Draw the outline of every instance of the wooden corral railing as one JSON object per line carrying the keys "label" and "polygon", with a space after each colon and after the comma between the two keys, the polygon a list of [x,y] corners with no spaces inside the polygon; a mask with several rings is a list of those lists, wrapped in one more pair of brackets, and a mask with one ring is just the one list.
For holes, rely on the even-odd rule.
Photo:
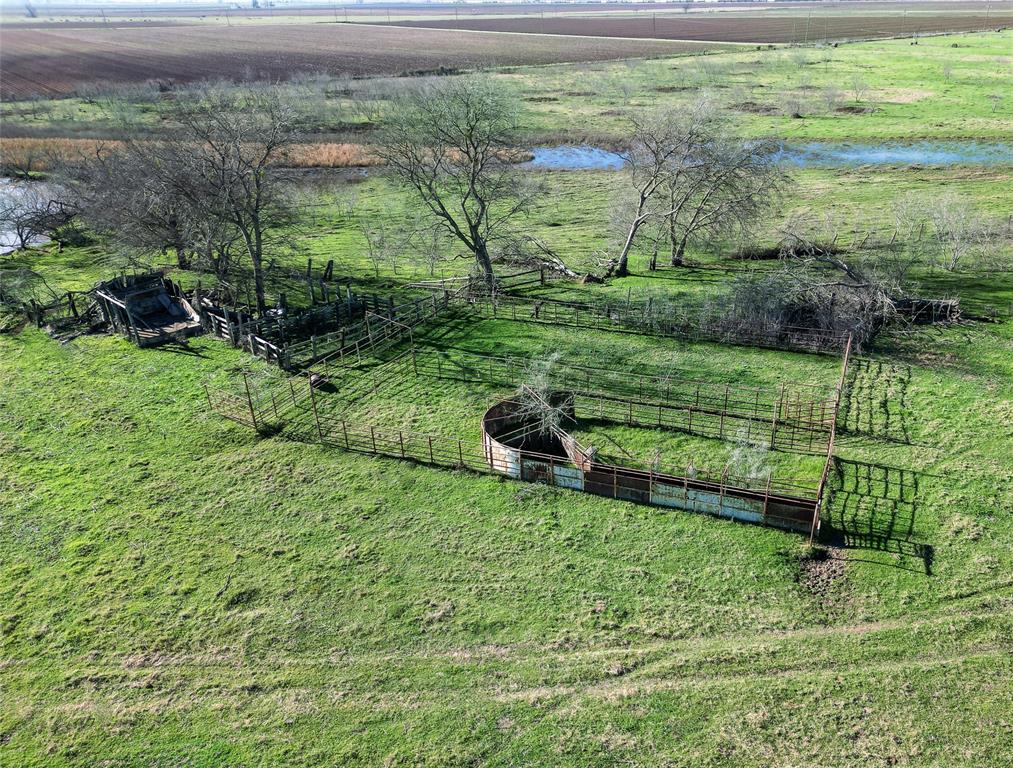
{"label": "wooden corral railing", "polygon": [[[489,294],[489,286],[485,279],[472,276],[457,276],[453,277],[414,281],[409,287],[441,292],[446,291],[456,292],[464,288],[470,294]],[[543,267],[501,276],[496,276],[493,280],[494,290],[498,292],[507,292],[531,285],[543,285],[551,279],[555,273],[551,270]]]}
{"label": "wooden corral railing", "polygon": [[28,320],[40,328],[46,325],[60,324],[79,321],[93,314],[94,307],[93,298],[90,293],[84,292],[69,291],[59,297],[47,303],[40,303],[33,299],[23,305],[23,311]]}

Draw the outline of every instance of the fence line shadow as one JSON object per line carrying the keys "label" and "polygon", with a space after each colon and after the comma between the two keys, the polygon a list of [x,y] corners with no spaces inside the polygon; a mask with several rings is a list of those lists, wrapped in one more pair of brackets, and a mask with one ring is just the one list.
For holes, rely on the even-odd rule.
{"label": "fence line shadow", "polygon": [[[932,575],[934,549],[932,545],[914,540],[922,474],[912,470],[834,458],[828,500],[825,508],[822,536],[828,543],[845,549],[887,552],[921,560],[925,575]],[[898,564],[894,567],[915,570]]]}
{"label": "fence line shadow", "polygon": [[848,368],[848,374],[843,391],[838,426],[840,433],[869,437],[908,445],[912,444],[910,432],[910,406],[908,400],[908,390],[911,378],[910,366],[870,359],[853,359]]}

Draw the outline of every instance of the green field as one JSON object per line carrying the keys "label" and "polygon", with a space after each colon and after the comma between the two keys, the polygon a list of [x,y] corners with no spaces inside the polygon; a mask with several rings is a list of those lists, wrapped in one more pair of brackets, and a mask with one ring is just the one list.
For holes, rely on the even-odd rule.
{"label": "green field", "polygon": [[[830,497],[817,547],[796,534],[471,473],[349,453],[320,445],[300,425],[262,436],[209,412],[203,385],[234,386],[244,369],[260,384],[282,381],[281,372],[207,335],[161,349],[138,349],[120,337],[92,334],[63,345],[32,326],[0,334],[0,766],[526,765],[565,766],[1002,766],[1013,761],[1013,275],[990,267],[948,272],[925,263],[915,273],[924,295],[959,295],[968,314],[998,307],[998,320],[886,333],[853,360],[846,377]],[[741,130],[750,136],[871,141],[923,137],[1001,140],[1013,133],[1013,102],[987,98],[1009,89],[1010,32],[789,51],[753,51],[683,60],[519,69],[499,74],[528,98],[531,140],[616,137],[619,107],[678,103],[706,87],[728,103],[776,101],[773,93],[806,77],[808,94],[863,74],[876,109],[789,116],[742,112]],[[720,384],[776,388],[782,381],[835,385],[839,358],[478,318],[463,311],[416,328],[414,342],[452,354],[552,356],[577,364],[663,370]],[[830,212],[841,220],[843,246],[893,230],[893,204],[908,193],[960,192],[993,217],[1009,214],[1011,167],[806,169],[782,207],[754,233],[758,244],[775,243],[777,222],[793,210]],[[305,301],[279,270],[326,262],[365,290],[399,290],[430,271],[409,259],[373,272],[354,218],[395,217],[407,203],[379,173],[357,184],[330,177],[314,185],[296,247],[279,256],[272,290]],[[363,398],[323,395],[321,407],[359,421],[479,440],[482,412],[508,389],[420,377],[385,385]],[[577,271],[590,271],[608,240],[607,218],[621,177],[605,172],[540,172],[548,191],[525,224]],[[578,300],[712,297],[745,269],[725,245],[691,252],[696,267],[647,273],[642,252],[633,257],[633,277],[603,285],[553,282],[539,293]],[[123,256],[110,243],[78,247],[49,246],[0,257],[0,267],[28,266],[62,289],[82,290],[123,267]],[[660,440],[666,457],[719,471],[730,458],[728,443],[612,426],[608,434],[645,460]],[[97,105],[66,99],[35,127],[53,135],[100,135],[107,127]],[[809,474],[812,458],[785,454],[774,460]],[[464,274],[469,261],[451,258],[436,274]],[[3,125],[24,129],[30,119],[6,112]],[[601,83],[633,83],[628,96]],[[683,82],[695,91],[658,91]]]}

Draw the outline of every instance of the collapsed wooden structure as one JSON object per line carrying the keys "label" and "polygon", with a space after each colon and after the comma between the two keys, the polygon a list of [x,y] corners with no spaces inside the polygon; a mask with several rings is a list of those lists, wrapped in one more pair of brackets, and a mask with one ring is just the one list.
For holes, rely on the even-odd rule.
{"label": "collapsed wooden structure", "polygon": [[97,285],[93,292],[105,320],[113,330],[122,333],[140,347],[154,346],[182,339],[202,332],[202,320],[179,287],[159,272],[132,275],[121,275]]}

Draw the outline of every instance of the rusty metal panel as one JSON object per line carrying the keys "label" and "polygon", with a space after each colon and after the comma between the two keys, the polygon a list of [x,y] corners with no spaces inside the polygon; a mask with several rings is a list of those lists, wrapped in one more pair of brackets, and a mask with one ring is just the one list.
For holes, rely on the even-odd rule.
{"label": "rusty metal panel", "polygon": [[547,462],[534,460],[522,455],[520,459],[520,476],[522,480],[533,482],[538,482],[552,484],[554,479],[553,476],[552,466]]}
{"label": "rusty metal panel", "polygon": [[622,499],[642,504],[646,504],[650,503],[650,484],[647,478],[630,475],[619,472],[617,480],[616,497]]}
{"label": "rusty metal panel", "polygon": [[677,484],[654,482],[650,502],[655,505],[681,509],[751,522],[763,522],[763,500],[748,499],[718,492],[702,490]]}
{"label": "rusty metal panel", "polygon": [[483,445],[485,456],[491,470],[515,478],[521,478],[520,452],[516,449],[504,445],[493,439],[486,432],[483,436]]}
{"label": "rusty metal panel", "polygon": [[554,473],[555,485],[575,490],[584,490],[584,472],[577,467],[565,466],[557,465],[554,466]]}
{"label": "rusty metal panel", "polygon": [[693,503],[695,491],[682,485],[654,482],[650,502],[655,505],[695,511]]}
{"label": "rusty metal panel", "polygon": [[584,491],[602,496],[611,497],[615,497],[615,478],[612,472],[607,472],[592,470],[584,473]]}

